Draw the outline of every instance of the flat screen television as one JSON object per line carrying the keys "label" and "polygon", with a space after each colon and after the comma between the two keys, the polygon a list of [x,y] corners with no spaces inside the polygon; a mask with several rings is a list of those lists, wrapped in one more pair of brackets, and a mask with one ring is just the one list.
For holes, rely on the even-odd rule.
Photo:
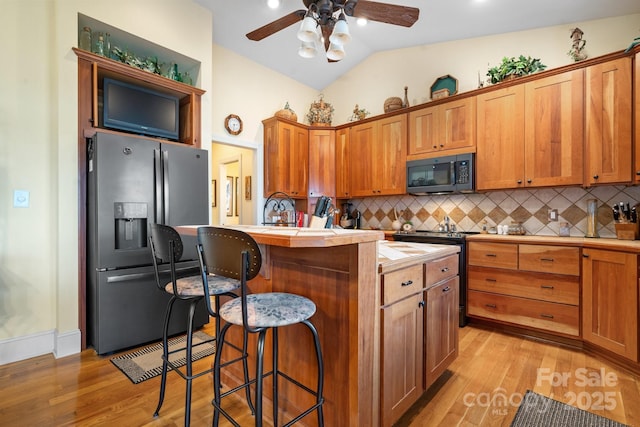
{"label": "flat screen television", "polygon": [[178,97],[170,95],[114,79],[103,78],[103,127],[174,140],[179,140],[179,101]]}

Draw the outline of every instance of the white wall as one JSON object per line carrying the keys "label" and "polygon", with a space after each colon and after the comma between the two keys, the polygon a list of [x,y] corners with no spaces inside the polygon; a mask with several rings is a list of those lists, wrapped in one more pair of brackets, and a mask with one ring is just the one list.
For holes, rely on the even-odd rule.
{"label": "white wall", "polygon": [[[77,46],[77,14],[81,13],[200,61],[202,77],[199,85],[207,91],[202,100],[202,135],[211,135],[212,20],[210,12],[195,3],[178,0],[113,0],[106,2],[75,0],[3,0],[0,18],[0,41],[5,62],[0,83],[0,273],[0,364],[54,351],[59,356],[80,351],[78,311],[78,197],[77,140],[77,60],[70,47]],[[31,199],[30,208],[14,208],[11,202],[14,189],[29,190]]]}

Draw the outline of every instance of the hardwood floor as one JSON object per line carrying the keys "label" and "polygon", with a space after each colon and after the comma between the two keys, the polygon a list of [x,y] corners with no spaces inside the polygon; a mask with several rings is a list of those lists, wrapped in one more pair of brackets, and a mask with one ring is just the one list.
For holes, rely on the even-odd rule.
{"label": "hardwood floor", "polygon": [[[640,382],[638,377],[607,362],[574,350],[471,326],[460,329],[460,355],[450,368],[399,422],[397,426],[509,426],[516,412],[520,399],[527,389],[574,405],[625,424],[640,426]],[[0,426],[99,426],[183,426],[184,381],[175,374],[169,373],[165,403],[158,418],[153,418],[159,391],[159,376],[134,386],[109,360],[111,356],[99,357],[91,350],[57,360],[48,355],[0,366]],[[205,376],[194,381],[191,415],[193,427],[211,425],[211,376]],[[229,397],[226,404],[242,425],[252,425],[253,421],[242,398]],[[211,357],[197,363],[205,367],[211,363]]]}

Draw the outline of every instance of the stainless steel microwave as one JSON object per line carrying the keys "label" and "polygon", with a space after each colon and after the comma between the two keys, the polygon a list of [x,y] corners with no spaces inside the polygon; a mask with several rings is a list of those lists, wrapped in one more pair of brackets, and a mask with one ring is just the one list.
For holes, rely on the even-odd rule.
{"label": "stainless steel microwave", "polygon": [[474,159],[473,154],[462,154],[459,155],[440,157],[428,159],[412,160],[407,162],[407,193],[416,195],[435,194],[458,193],[470,193],[474,191]]}

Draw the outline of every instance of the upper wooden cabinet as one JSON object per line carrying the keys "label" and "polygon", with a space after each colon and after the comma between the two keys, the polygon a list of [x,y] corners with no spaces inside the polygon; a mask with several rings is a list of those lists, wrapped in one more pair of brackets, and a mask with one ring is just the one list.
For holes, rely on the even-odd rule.
{"label": "upper wooden cabinet", "polygon": [[477,189],[482,190],[513,188],[575,185],[581,184],[583,177],[583,94],[584,70],[575,70],[478,95],[477,134]]}
{"label": "upper wooden cabinet", "polygon": [[335,141],[335,170],[336,192],[336,198],[350,198],[350,189],[349,178],[350,174],[349,159],[349,144],[350,128],[344,128],[336,130]]}
{"label": "upper wooden cabinet", "polygon": [[518,85],[483,93],[477,96],[477,143],[476,166],[476,189],[481,190],[502,189],[523,187],[524,177],[524,85]]}
{"label": "upper wooden cabinet", "polygon": [[350,135],[350,197],[390,195],[404,194],[406,190],[406,161],[407,117],[405,113],[353,126]]}
{"label": "upper wooden cabinet", "polygon": [[586,109],[586,148],[584,185],[631,182],[632,150],[632,99],[631,56],[613,60],[593,65],[586,68],[586,97],[585,101]]}
{"label": "upper wooden cabinet", "polygon": [[305,126],[276,118],[271,118],[263,121],[264,131],[264,190],[265,196],[278,191],[287,193],[291,198],[306,198],[307,193],[308,155],[308,131]]}
{"label": "upper wooden cabinet", "polygon": [[640,52],[635,55],[635,64],[634,77],[635,75],[634,85],[635,119],[635,168],[635,172],[634,179],[636,183],[640,183]]}
{"label": "upper wooden cabinet", "polygon": [[475,151],[476,101],[475,96],[413,111],[409,113],[409,141],[407,159],[423,158],[434,153],[445,152],[449,154],[455,154],[465,152]]}
{"label": "upper wooden cabinet", "polygon": [[335,197],[336,193],[336,174],[333,165],[335,161],[336,146],[335,139],[335,131],[332,129],[322,129],[324,130],[311,129],[309,132],[309,155],[308,178],[308,197],[318,197],[323,196]]}
{"label": "upper wooden cabinet", "polygon": [[525,170],[524,174],[525,185],[538,187],[545,186],[581,185],[583,177],[584,113],[583,114],[584,71],[580,69],[525,83]]}

